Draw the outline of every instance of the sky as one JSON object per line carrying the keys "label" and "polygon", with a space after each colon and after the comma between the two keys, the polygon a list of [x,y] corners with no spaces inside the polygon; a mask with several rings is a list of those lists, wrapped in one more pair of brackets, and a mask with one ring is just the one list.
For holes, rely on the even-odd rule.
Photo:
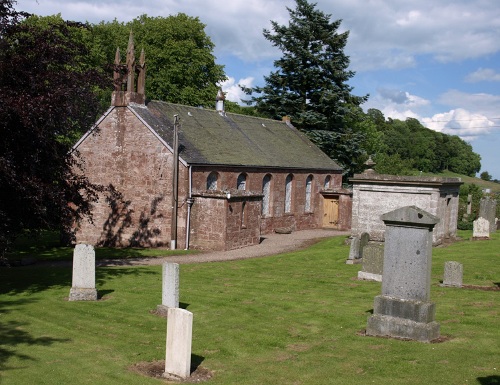
{"label": "sky", "polygon": [[[349,83],[353,88],[352,93],[359,96],[369,94],[369,100],[361,107],[380,109],[385,117],[404,120],[408,117],[416,118],[426,127],[448,134],[458,135],[472,145],[475,152],[481,155],[482,171],[487,171],[495,179],[500,179],[500,2],[496,0],[312,0],[322,12],[331,15],[331,21],[342,20],[339,32],[349,31],[348,43],[344,51],[350,58],[350,69],[356,73]],[[274,69],[273,62],[282,54],[263,37],[262,30],[271,28],[271,20],[285,25],[290,17],[287,8],[295,9],[295,0],[87,0],[18,0],[14,8],[39,15],[60,14],[65,20],[96,22],[113,20],[128,21],[140,15],[165,16],[183,13],[198,18],[206,25],[205,30],[215,45],[214,53],[218,64],[224,65],[228,79],[222,86],[229,100],[240,102],[245,98],[238,85],[253,86],[264,84],[264,78]]]}

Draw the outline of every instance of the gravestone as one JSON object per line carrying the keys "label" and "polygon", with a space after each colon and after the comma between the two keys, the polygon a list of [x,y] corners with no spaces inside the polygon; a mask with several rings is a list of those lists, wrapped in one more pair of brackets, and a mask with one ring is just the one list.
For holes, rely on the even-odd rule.
{"label": "gravestone", "polygon": [[82,301],[97,300],[97,291],[95,285],[95,251],[93,245],[83,244],[79,244],[75,246],[73,257],[72,288],[71,286],[70,292],[69,301]]}
{"label": "gravestone", "polygon": [[446,261],[444,268],[444,275],[443,282],[442,286],[458,287],[462,287],[463,273],[463,265],[457,262],[453,261]]}
{"label": "gravestone", "polygon": [[167,262],[163,264],[162,275],[162,304],[157,306],[157,312],[162,315],[167,315],[168,308],[179,308],[179,264]]}
{"label": "gravestone", "polygon": [[472,196],[470,193],[467,198],[467,215],[470,215],[472,211]]}
{"label": "gravestone", "polygon": [[193,314],[185,309],[175,308],[168,308],[168,314],[166,344],[166,350],[165,371],[163,376],[170,379],[184,379],[190,376],[192,339],[192,332]]}
{"label": "gravestone", "polygon": [[346,264],[356,264],[361,263],[363,256],[363,251],[365,247],[369,241],[369,234],[365,232],[359,237],[354,236],[351,242],[350,253]]}
{"label": "gravestone", "polygon": [[496,228],[498,230],[500,230],[500,220],[497,218],[495,218]]}
{"label": "gravestone", "polygon": [[489,230],[490,228],[490,224],[488,220],[480,216],[477,220],[473,221],[473,238],[474,240],[478,240],[489,239],[490,232]]}
{"label": "gravestone", "polygon": [[492,199],[488,196],[480,200],[479,217],[484,218],[489,221],[489,233],[492,233],[496,231],[495,221],[496,211],[496,207],[497,203],[496,200]]}
{"label": "gravestone", "polygon": [[385,235],[382,293],[374,299],[374,313],[368,320],[366,334],[376,336],[387,336],[428,342],[439,337],[439,324],[434,321],[435,313],[435,304],[429,301],[430,297],[431,264],[432,254],[432,232],[435,225],[439,222],[438,218],[415,206],[407,206],[382,215],[381,218],[386,226]]}
{"label": "gravestone", "polygon": [[383,243],[370,243],[365,246],[363,250],[363,261],[362,270],[358,272],[358,279],[371,280],[381,282],[382,280],[384,257],[384,248]]}

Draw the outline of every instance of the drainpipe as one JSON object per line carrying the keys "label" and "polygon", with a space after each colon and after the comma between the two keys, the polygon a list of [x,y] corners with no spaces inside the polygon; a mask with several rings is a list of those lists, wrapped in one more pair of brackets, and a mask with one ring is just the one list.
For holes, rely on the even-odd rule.
{"label": "drainpipe", "polygon": [[185,244],[185,250],[188,250],[189,248],[190,227],[190,223],[191,207],[194,202],[193,198],[192,197],[192,167],[190,164],[188,173],[190,174],[188,175],[189,181],[189,187],[187,203],[188,204],[187,209],[186,229]]}
{"label": "drainpipe", "polygon": [[172,203],[171,226],[171,239],[170,250],[176,250],[177,230],[178,201],[178,172],[179,174],[178,165],[179,161],[178,146],[178,116],[177,113],[174,117],[174,127],[173,150],[173,178]]}

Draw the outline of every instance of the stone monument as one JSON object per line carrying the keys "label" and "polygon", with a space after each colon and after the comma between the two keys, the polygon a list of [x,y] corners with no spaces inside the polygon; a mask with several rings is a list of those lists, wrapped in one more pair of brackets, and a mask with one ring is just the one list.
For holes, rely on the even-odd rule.
{"label": "stone monument", "polygon": [[442,286],[457,287],[462,287],[463,273],[463,265],[457,262],[453,261],[449,261],[445,263],[444,270],[444,275],[443,282]]}
{"label": "stone monument", "polygon": [[82,301],[97,300],[97,291],[95,285],[95,251],[93,246],[88,244],[77,244],[74,249],[73,260],[72,285],[70,292],[69,301]]}
{"label": "stone monument", "polygon": [[179,308],[179,264],[167,262],[163,264],[162,275],[162,304],[157,306],[157,312],[162,315],[167,315],[168,308]]}
{"label": "stone monument", "polygon": [[473,239],[476,240],[485,240],[489,239],[490,233],[490,224],[488,220],[480,216],[477,220],[473,221]]}
{"label": "stone monument", "polygon": [[356,264],[361,263],[363,256],[363,251],[365,247],[369,242],[369,234],[365,232],[366,233],[362,233],[360,237],[356,236],[352,238],[349,256],[345,264]]}
{"label": "stone monument", "polygon": [[489,233],[492,233],[496,231],[496,226],[495,222],[496,210],[497,203],[495,199],[492,199],[488,196],[480,200],[479,217],[486,218],[489,222]]}
{"label": "stone monument", "polygon": [[166,344],[166,356],[164,377],[170,379],[184,379],[190,376],[191,362],[192,336],[192,332],[193,314],[185,309],[175,308],[168,308],[168,314]]}
{"label": "stone monument", "polygon": [[429,301],[430,297],[431,264],[432,254],[432,232],[435,225],[439,222],[438,218],[415,206],[406,206],[382,215],[382,219],[386,226],[385,235],[382,293],[374,299],[374,313],[368,320],[366,335],[385,336],[410,339],[424,342],[428,342],[439,337],[439,324],[434,321],[435,313],[435,304]]}
{"label": "stone monument", "polygon": [[358,272],[358,279],[371,280],[381,282],[382,280],[384,257],[384,247],[383,243],[378,242],[376,243],[370,243],[365,246],[363,250],[362,270]]}

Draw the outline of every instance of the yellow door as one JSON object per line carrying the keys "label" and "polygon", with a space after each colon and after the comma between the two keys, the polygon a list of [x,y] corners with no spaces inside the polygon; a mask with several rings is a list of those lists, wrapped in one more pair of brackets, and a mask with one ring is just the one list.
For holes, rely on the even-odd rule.
{"label": "yellow door", "polygon": [[328,228],[338,228],[338,222],[339,202],[338,198],[324,198],[324,208],[323,227]]}

